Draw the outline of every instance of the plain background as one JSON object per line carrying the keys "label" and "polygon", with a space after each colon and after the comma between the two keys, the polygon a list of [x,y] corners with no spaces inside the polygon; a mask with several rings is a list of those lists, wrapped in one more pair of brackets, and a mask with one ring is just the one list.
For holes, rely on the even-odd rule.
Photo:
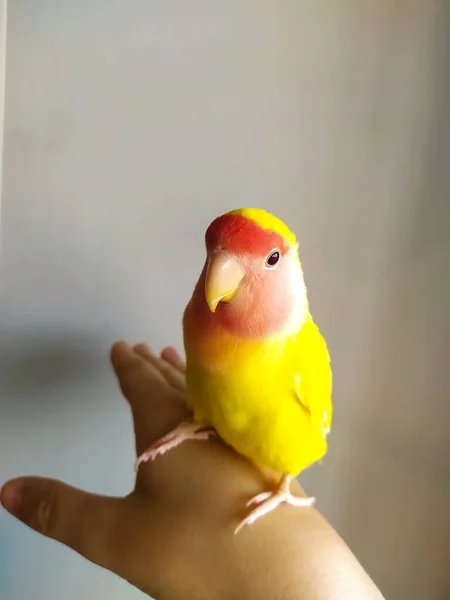
{"label": "plain background", "polygon": [[[300,479],[385,594],[399,600],[447,600],[450,596],[449,562],[450,534],[449,505],[450,209],[449,4],[443,1],[215,0],[128,0],[13,0],[8,7],[2,213],[0,345],[0,482],[20,474],[48,475],[97,492],[125,495],[133,484],[133,443],[130,417],[108,366],[109,345],[117,338],[149,341],[157,351],[165,343],[181,344],[180,316],[202,266],[204,229],[218,213],[245,205],[265,207],[284,219],[298,233],[313,313],[329,343],[335,378],[335,418],[330,451],[323,465],[314,467]],[[0,512],[0,593],[2,600],[77,600],[81,598],[138,599],[141,593],[53,542],[42,538]]]}

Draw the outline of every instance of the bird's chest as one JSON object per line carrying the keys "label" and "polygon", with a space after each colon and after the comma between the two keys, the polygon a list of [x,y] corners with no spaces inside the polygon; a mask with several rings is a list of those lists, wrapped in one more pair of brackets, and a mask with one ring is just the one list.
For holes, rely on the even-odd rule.
{"label": "bird's chest", "polygon": [[255,372],[255,364],[246,365],[241,363],[236,365],[234,370],[225,369],[221,372],[215,372],[191,365],[187,371],[189,401],[197,420],[205,422],[213,426],[224,441],[240,453],[248,457],[257,464],[265,466],[277,472],[298,473],[303,461],[301,450],[303,436],[301,432],[305,430],[307,424],[306,413],[296,398],[290,378],[278,373],[276,368],[263,362]]}
{"label": "bird's chest", "polygon": [[283,377],[282,366],[274,354],[263,348],[251,348],[237,345],[227,349],[222,346],[216,354],[213,361],[211,354],[207,367],[197,363],[187,365],[188,400],[198,419],[206,420],[219,430],[222,430],[222,436],[226,438],[228,431],[243,433],[269,420],[278,418],[280,398],[289,394],[286,377]]}

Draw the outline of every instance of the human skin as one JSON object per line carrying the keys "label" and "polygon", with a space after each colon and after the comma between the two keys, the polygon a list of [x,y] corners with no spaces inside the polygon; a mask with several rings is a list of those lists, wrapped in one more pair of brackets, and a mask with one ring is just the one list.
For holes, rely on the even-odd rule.
{"label": "human skin", "polygon": [[[35,477],[22,477],[8,481],[1,490],[0,500],[6,510],[33,529],[70,547],[92,562],[115,573],[158,600],[317,600],[382,600],[381,594],[340,537],[316,509],[281,506],[251,526],[243,528],[235,537],[234,529],[245,513],[245,505],[248,499],[267,489],[267,479],[247,460],[213,437],[210,441],[189,441],[140,467],[134,490],[124,498],[104,497],[73,488],[61,482]],[[111,361],[122,391],[132,410],[138,455],[190,414],[185,401],[184,363],[175,350],[169,347],[156,357],[145,343],[133,346],[119,341],[111,349]],[[303,491],[296,482],[291,491],[303,497]]]}

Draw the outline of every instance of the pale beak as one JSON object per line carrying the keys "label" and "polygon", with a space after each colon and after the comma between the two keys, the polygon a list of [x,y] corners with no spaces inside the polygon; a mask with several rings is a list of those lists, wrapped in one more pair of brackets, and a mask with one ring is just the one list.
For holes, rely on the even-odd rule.
{"label": "pale beak", "polygon": [[232,298],[244,276],[244,269],[236,259],[222,252],[218,252],[211,255],[208,265],[206,277],[205,292],[206,301],[212,313],[214,313],[220,301],[227,301]]}

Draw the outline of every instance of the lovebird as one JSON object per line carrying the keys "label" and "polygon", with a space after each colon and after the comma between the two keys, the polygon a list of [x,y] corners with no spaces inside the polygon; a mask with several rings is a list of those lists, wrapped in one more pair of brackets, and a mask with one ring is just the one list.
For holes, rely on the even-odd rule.
{"label": "lovebird", "polygon": [[187,401],[193,415],[191,420],[184,422],[154,444],[138,458],[136,466],[177,446],[185,440],[203,440],[214,434],[262,470],[269,470],[276,478],[276,487],[249,500],[247,506],[252,508],[235,531],[254,522],[283,503],[301,507],[311,506],[316,499],[295,497],[290,491],[291,480],[325,455],[332,419],[332,375],[327,345],[311,315],[296,237],[280,219],[262,209],[244,208],[231,211],[215,219],[205,231],[206,259],[200,276],[183,316],[183,334],[186,359]]}

